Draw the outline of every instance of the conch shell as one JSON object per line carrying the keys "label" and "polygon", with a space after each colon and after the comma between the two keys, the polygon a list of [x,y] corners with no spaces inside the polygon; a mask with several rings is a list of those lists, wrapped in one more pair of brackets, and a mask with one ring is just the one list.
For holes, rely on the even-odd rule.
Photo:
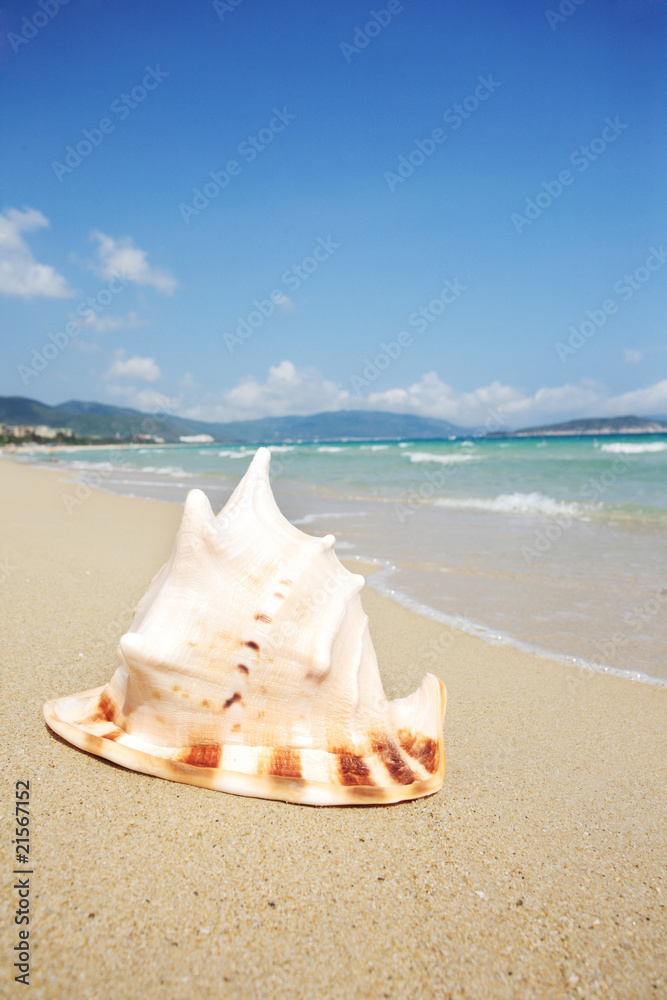
{"label": "conch shell", "polygon": [[241,482],[216,518],[203,491],[190,491],[171,557],[152,581],[136,609],[130,629],[119,641],[120,664],[108,685],[50,702],[43,707],[47,724],[73,745],[139,772],[238,794],[317,805],[389,803],[428,795],[441,788],[445,767],[442,732],[446,700],[444,684],[430,673],[411,696],[390,702],[384,696],[377,661],[359,595],[365,579],[346,570],[333,552],[334,536],[317,538],[297,530],[279,511],[269,485],[270,450],[260,447]]}

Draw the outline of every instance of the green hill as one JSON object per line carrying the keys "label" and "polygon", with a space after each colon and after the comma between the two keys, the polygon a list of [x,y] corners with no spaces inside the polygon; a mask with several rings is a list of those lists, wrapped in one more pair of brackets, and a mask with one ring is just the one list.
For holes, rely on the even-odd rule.
{"label": "green hill", "polygon": [[467,433],[464,429],[444,421],[405,414],[388,413],[380,411],[335,411],[306,416],[270,417],[256,420],[221,423],[209,423],[172,415],[156,416],[131,409],[89,401],[70,400],[56,407],[23,397],[0,397],[0,422],[9,424],[36,425],[71,428],[78,437],[131,440],[133,435],[144,433],[156,434],[169,442],[177,442],[181,435],[209,434],[220,443],[275,443],[287,440],[321,440],[438,439]]}

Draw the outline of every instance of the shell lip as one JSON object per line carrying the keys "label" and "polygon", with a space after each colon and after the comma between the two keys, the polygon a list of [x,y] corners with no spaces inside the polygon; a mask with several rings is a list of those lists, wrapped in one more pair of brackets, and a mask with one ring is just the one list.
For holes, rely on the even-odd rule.
{"label": "shell lip", "polygon": [[[97,704],[107,685],[47,702],[43,708],[45,722],[56,735],[77,748],[133,771],[173,781],[184,782],[217,791],[315,806],[388,805],[435,794],[443,784],[445,772],[445,758],[441,725],[437,742],[437,769],[426,777],[408,784],[366,785],[349,785],[271,774],[244,773],[216,767],[195,766],[172,758],[173,749],[145,744],[143,748],[123,744],[103,734],[104,722],[90,723],[74,722],[74,718],[80,719]],[[438,679],[441,691],[440,714],[444,716],[445,704],[445,685]],[[110,721],[105,728],[121,732]]]}

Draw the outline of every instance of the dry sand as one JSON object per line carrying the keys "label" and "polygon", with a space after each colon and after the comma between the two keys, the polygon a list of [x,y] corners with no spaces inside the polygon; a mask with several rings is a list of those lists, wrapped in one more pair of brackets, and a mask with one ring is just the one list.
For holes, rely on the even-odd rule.
{"label": "dry sand", "polygon": [[[482,642],[415,615],[366,589],[363,595],[388,697],[404,696],[431,670],[444,679],[449,697],[445,734],[448,768],[443,789],[433,797],[388,807],[314,808],[228,795],[133,773],[72,748],[52,734],[42,721],[42,702],[106,682],[116,665],[115,645],[131,619],[132,606],[169,552],[181,513],[177,506],[93,492],[68,515],[62,498],[75,490],[57,471],[40,470],[0,460],[0,587],[2,618],[3,893],[0,992],[52,1000],[131,1000],[135,998],[438,998],[611,997],[637,999],[667,997],[665,760],[667,691],[584,671]],[[14,782],[29,779],[32,791],[31,992],[12,982],[16,890],[12,890]]]}

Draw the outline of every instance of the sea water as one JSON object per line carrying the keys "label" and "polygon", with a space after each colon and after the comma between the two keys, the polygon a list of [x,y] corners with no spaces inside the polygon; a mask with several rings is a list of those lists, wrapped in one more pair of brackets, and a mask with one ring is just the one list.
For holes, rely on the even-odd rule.
{"label": "sea water", "polygon": [[[305,531],[319,535],[335,533],[340,558],[361,558],[379,565],[368,584],[409,606],[494,642],[510,642],[601,670],[649,681],[667,683],[667,435],[590,437],[299,443],[272,446],[272,486],[285,515]],[[126,494],[182,503],[189,488],[204,489],[216,510],[225,502],[254,455],[254,447],[215,444],[60,450],[32,457],[57,462],[79,481],[78,487],[63,483],[63,501],[75,515],[91,486]]]}

